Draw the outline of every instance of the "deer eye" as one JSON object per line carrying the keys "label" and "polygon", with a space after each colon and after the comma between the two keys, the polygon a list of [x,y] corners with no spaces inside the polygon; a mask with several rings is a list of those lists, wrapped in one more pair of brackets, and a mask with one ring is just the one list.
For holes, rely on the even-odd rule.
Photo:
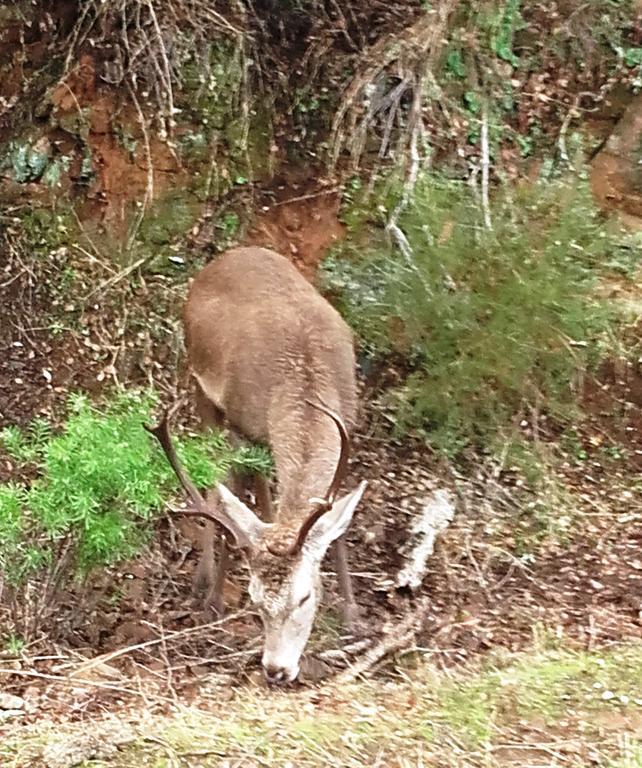
{"label": "deer eye", "polygon": [[308,593],[307,595],[302,598],[299,602],[297,607],[300,608],[311,598],[311,593]]}

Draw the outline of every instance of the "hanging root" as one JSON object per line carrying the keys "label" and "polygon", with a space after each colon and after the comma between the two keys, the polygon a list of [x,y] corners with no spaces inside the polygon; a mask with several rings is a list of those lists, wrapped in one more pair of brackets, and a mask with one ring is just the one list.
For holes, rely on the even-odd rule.
{"label": "hanging root", "polygon": [[332,126],[330,149],[331,166],[335,166],[341,153],[346,152],[350,155],[354,168],[358,167],[369,137],[374,133],[380,134],[379,154],[381,158],[390,156],[411,158],[407,176],[412,185],[416,178],[426,118],[430,110],[431,91],[434,95],[436,82],[431,70],[440,52],[449,17],[458,4],[458,0],[441,0],[435,9],[424,13],[416,22],[399,33],[382,38],[364,52],[360,59],[362,63],[343,95]]}
{"label": "hanging root", "polygon": [[95,50],[101,50],[104,63],[103,80],[115,85],[127,83],[136,91],[143,91],[155,100],[162,123],[162,134],[170,134],[176,117],[175,90],[181,83],[181,65],[191,57],[197,56],[206,81],[210,72],[209,52],[213,42],[224,39],[233,41],[235,48],[233,56],[239,61],[241,74],[241,99],[239,107],[243,114],[248,101],[246,73],[252,41],[249,34],[213,8],[207,0],[87,0],[68,38],[65,65],[65,74],[72,70],[82,49],[89,45]]}
{"label": "hanging root", "polygon": [[410,539],[403,553],[404,563],[395,580],[397,588],[409,588],[416,591],[421,585],[427,569],[428,561],[433,552],[436,539],[451,523],[455,512],[455,507],[452,495],[448,490],[442,488],[436,490],[425,500],[420,513],[413,522]]}

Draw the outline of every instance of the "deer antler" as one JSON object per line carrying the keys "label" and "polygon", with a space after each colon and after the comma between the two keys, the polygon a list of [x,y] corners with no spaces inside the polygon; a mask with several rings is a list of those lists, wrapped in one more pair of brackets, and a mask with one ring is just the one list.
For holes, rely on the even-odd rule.
{"label": "deer antler", "polygon": [[178,478],[181,485],[193,504],[193,510],[181,510],[180,514],[199,516],[220,524],[226,528],[234,537],[238,546],[246,546],[250,544],[249,539],[234,521],[216,505],[209,503],[201,494],[183,468],[177,455],[171,439],[169,428],[169,420],[174,411],[166,411],[158,425],[153,428],[143,423],[143,427],[158,440],[166,455],[170,465]]}
{"label": "deer antler", "polygon": [[340,415],[326,405],[323,401],[315,402],[305,399],[306,403],[329,416],[334,422],[338,429],[341,441],[340,454],[332,481],[324,498],[314,500],[315,508],[302,524],[295,541],[290,547],[282,548],[271,544],[267,545],[268,550],[274,555],[291,556],[300,551],[310,530],[319,519],[331,509],[335,501],[340,486],[347,472],[350,448],[350,441],[347,429],[343,420]]}
{"label": "deer antler", "polygon": [[317,403],[306,399],[306,403],[326,414],[333,420],[337,427],[341,440],[341,445],[340,454],[335,473],[326,494],[324,501],[331,507],[335,500],[340,486],[347,473],[350,449],[350,440],[347,429],[343,420],[340,415],[331,409],[321,400]]}

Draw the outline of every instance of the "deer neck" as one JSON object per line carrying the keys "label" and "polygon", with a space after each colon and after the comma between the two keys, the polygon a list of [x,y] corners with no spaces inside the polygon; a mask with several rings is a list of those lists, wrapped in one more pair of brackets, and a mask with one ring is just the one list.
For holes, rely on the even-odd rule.
{"label": "deer neck", "polygon": [[[339,434],[335,425],[328,417],[305,404],[305,398],[300,398],[298,402],[274,420],[270,440],[277,474],[279,503],[275,522],[279,528],[296,529],[309,514],[311,507],[310,499],[325,497],[334,475],[340,455],[341,443]],[[338,398],[326,393],[320,396],[330,407],[337,408]]]}

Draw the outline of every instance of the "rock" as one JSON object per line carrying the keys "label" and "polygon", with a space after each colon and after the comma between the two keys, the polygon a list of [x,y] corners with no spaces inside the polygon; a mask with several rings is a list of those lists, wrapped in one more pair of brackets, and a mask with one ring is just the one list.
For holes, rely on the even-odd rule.
{"label": "rock", "polygon": [[0,721],[9,719],[15,717],[23,716],[25,713],[25,711],[21,709],[0,709]]}
{"label": "rock", "polygon": [[121,747],[136,740],[136,734],[132,727],[127,724],[113,723],[99,724],[90,732],[76,731],[72,733],[63,734],[47,743],[42,752],[42,759],[47,768],[72,768],[90,760],[100,760],[107,759],[115,755]]}
{"label": "rock", "polygon": [[28,707],[27,702],[22,698],[11,694],[0,692],[0,716],[3,716],[3,711],[9,711],[20,710],[21,715]]}

